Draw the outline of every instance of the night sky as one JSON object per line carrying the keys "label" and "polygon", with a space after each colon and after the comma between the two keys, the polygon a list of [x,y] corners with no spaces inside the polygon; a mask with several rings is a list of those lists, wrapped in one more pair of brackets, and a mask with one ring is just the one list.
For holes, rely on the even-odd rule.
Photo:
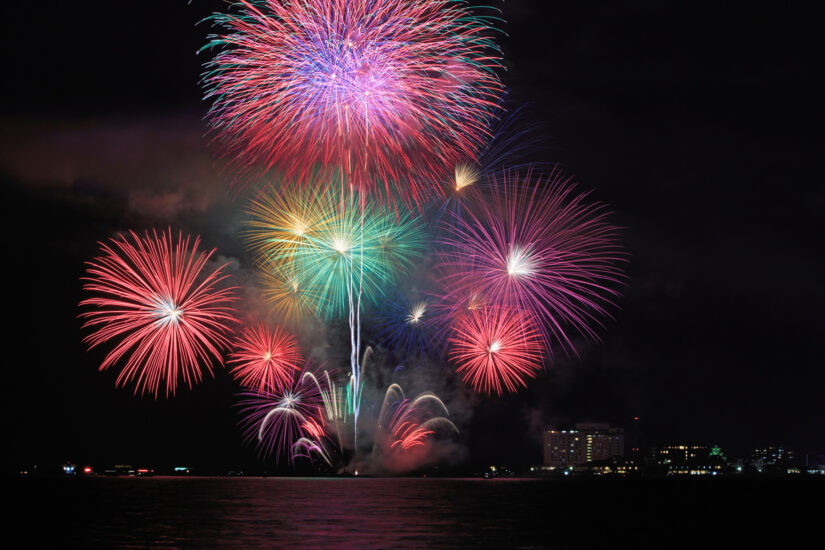
{"label": "night sky", "polygon": [[[817,2],[750,4],[548,1],[502,2],[506,82],[516,104],[526,104],[531,120],[540,121],[544,147],[536,150],[535,161],[560,163],[596,199],[610,204],[629,254],[627,286],[600,344],[582,344],[580,357],[560,360],[519,394],[479,400],[454,385],[444,388],[463,434],[464,453],[455,460],[469,467],[498,462],[522,465],[541,462],[540,432],[543,425],[602,420],[628,428],[636,415],[647,444],[686,440],[720,444],[730,457],[762,444],[783,443],[803,452],[825,452],[825,363],[823,359],[825,292],[824,97],[825,4]],[[208,25],[195,23],[222,6],[221,2],[156,0],[140,2],[18,2],[5,7],[2,38],[3,72],[0,135],[6,304],[3,371],[5,469],[70,460],[82,463],[187,463],[215,469],[261,465],[236,428],[235,383],[224,371],[170,400],[134,397],[131,388],[114,388],[115,372],[98,373],[102,352],[86,353],[77,316],[84,261],[96,256],[98,243],[123,230],[170,226],[198,234],[242,272],[246,255],[237,234],[244,204],[228,187],[228,176],[207,140],[199,78]]]}

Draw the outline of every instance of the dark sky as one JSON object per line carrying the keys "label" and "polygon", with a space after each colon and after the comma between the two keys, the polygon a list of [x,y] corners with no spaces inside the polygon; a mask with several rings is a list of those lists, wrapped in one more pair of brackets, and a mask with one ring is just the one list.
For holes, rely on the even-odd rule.
{"label": "dark sky", "polygon": [[[516,396],[473,401],[472,414],[459,414],[470,463],[536,463],[541,459],[537,435],[542,425],[601,420],[627,426],[635,415],[649,444],[686,439],[720,444],[734,454],[771,442],[786,443],[801,451],[825,451],[823,342],[825,201],[823,139],[825,112],[823,64],[825,8],[820,2],[732,3],[525,1],[503,3],[506,81],[516,103],[527,103],[548,147],[534,160],[561,163],[597,199],[611,204],[630,255],[626,293],[600,344],[584,345],[581,358],[562,361]],[[19,2],[6,7],[2,25],[4,85],[0,91],[0,160],[8,301],[3,377],[6,467],[71,459],[80,462],[188,462],[218,467],[255,464],[254,451],[242,445],[233,408],[235,385],[224,372],[170,401],[132,397],[130,389],[114,389],[114,373],[97,373],[100,353],[85,353],[77,312],[83,262],[96,254],[97,243],[120,230],[169,225],[199,234],[228,258],[244,257],[237,233],[239,201],[234,201],[205,138],[199,76],[204,58],[195,56],[209,29],[195,23],[223,4],[218,2],[157,0],[140,2]]]}

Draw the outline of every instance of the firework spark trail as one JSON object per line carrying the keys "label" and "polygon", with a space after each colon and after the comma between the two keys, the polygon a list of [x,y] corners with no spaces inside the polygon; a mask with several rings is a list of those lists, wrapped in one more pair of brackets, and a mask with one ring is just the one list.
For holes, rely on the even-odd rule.
{"label": "firework spark trail", "polygon": [[294,336],[286,332],[280,327],[271,328],[264,325],[260,325],[245,329],[240,337],[236,339],[233,352],[227,362],[234,365],[230,371],[242,385],[253,390],[266,391],[274,391],[290,382],[295,371],[300,369],[300,349]]}
{"label": "firework spark trail", "polygon": [[[312,373],[313,377],[317,376],[317,368],[313,368],[307,363],[302,371],[292,376],[288,383],[274,391],[267,390],[242,393],[238,404],[242,418],[241,425],[246,440],[255,443],[261,455],[265,457],[274,455],[278,462],[282,456],[287,456],[290,462],[294,461],[293,446],[302,439],[310,440],[323,449],[322,439],[327,437],[326,423],[324,417],[324,402],[320,388],[306,373]],[[329,455],[324,448],[324,457]]]}
{"label": "firework spark trail", "polygon": [[[378,429],[386,441],[381,443],[380,438],[375,441],[374,455],[382,445],[387,447],[383,450],[407,451],[424,445],[426,440],[436,433],[439,426],[448,427],[458,433],[457,427],[445,417],[448,413],[446,406],[437,396],[428,392],[419,395],[412,400],[407,399],[400,385],[392,383],[387,389],[378,418]],[[425,403],[432,403],[436,410],[425,407]]]}
{"label": "firework spark trail", "polygon": [[625,278],[620,265],[625,258],[617,237],[618,230],[606,220],[609,214],[604,204],[586,202],[587,193],[576,193],[570,180],[556,170],[543,179],[532,180],[531,174],[503,173],[498,181],[491,184],[491,198],[445,226],[447,236],[440,241],[447,249],[440,259],[446,302],[453,303],[474,292],[480,292],[490,304],[526,310],[533,314],[542,332],[546,349],[551,353],[556,345],[568,352],[575,352],[569,330],[593,339],[598,339],[596,328],[600,328]]}
{"label": "firework spark trail", "polygon": [[329,371],[323,370],[323,376],[319,376],[315,373],[311,372],[305,372],[302,377],[315,385],[323,403],[324,418],[325,424],[334,426],[338,444],[339,451],[342,451],[341,423],[345,422],[347,414],[344,392],[344,388],[337,385]]}
{"label": "firework spark trail", "polygon": [[235,299],[232,288],[217,288],[227,276],[222,273],[223,265],[210,273],[205,266],[214,251],[199,251],[199,236],[192,241],[180,232],[175,242],[170,229],[167,233],[147,232],[143,238],[130,231],[131,240],[123,236],[101,245],[101,255],[88,263],[83,289],[92,296],[79,302],[81,308],[91,308],[78,316],[86,320],[83,327],[95,330],[83,339],[91,349],[104,343],[115,342],[115,347],[107,353],[99,370],[105,370],[125,359],[125,363],[117,378],[118,386],[135,381],[135,393],[151,392],[156,398],[162,384],[168,397],[182,381],[190,387],[202,378],[202,368],[211,374],[211,361],[222,364],[222,350],[230,344],[225,336],[235,321],[231,304]]}
{"label": "firework spark trail", "polygon": [[213,101],[208,117],[216,136],[245,170],[254,166],[275,167],[299,181],[312,166],[341,168],[348,175],[358,174],[357,186],[389,200],[399,194],[404,202],[419,204],[436,189],[432,185],[444,168],[474,158],[488,135],[488,124],[497,108],[503,88],[495,71],[500,67],[500,53],[494,41],[494,16],[484,16],[460,2],[449,0],[306,0],[301,2],[238,0],[238,14],[214,14],[210,19],[219,29],[203,49],[217,49],[202,78],[206,99]]}
{"label": "firework spark trail", "polygon": [[542,370],[544,349],[540,332],[529,312],[504,308],[483,307],[466,314],[457,320],[449,340],[449,357],[457,366],[457,372],[462,375],[464,381],[480,392],[501,394],[505,391],[516,392],[519,386],[526,387],[525,380],[536,376]]}

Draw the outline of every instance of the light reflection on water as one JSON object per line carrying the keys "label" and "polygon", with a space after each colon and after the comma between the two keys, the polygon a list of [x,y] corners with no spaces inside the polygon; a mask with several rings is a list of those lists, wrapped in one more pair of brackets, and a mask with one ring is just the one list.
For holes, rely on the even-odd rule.
{"label": "light reflection on water", "polygon": [[[758,507],[752,504],[753,486],[730,482],[612,481],[576,482],[511,479],[484,480],[476,479],[226,478],[155,478],[18,479],[13,485],[11,495],[19,504],[11,525],[26,531],[32,546],[95,548],[262,548],[292,547],[309,548],[552,548],[556,549],[658,547],[662,536],[718,536],[718,528],[735,526],[738,521],[758,530]],[[781,498],[784,490],[780,484],[762,485],[757,490]],[[770,516],[774,526],[782,518]]]}

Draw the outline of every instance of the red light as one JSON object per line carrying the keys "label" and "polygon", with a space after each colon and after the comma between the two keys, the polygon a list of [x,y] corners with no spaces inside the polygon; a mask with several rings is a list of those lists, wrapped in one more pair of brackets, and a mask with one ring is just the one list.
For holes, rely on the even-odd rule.
{"label": "red light", "polygon": [[92,473],[92,468],[87,466],[88,467],[84,467],[83,471],[85,474],[89,474]]}
{"label": "red light", "polygon": [[639,419],[638,415],[637,417],[636,415],[634,418],[634,421],[638,421]]}

